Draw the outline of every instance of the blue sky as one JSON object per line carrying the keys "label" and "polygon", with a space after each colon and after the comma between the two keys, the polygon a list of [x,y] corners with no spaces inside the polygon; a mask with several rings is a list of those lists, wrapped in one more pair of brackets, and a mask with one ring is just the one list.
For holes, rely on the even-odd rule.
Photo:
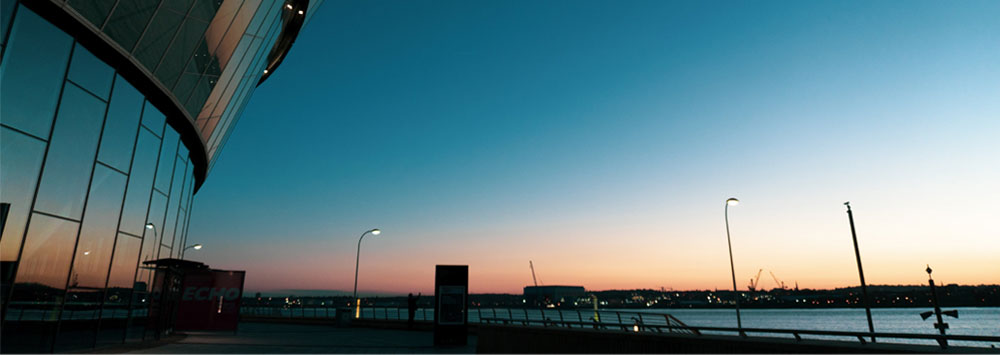
{"label": "blue sky", "polygon": [[678,289],[729,287],[722,205],[732,195],[745,202],[731,211],[737,276],[749,279],[760,267],[810,287],[840,287],[858,282],[842,201],[851,200],[858,216],[862,253],[870,283],[919,283],[926,277],[917,266],[936,264],[934,274],[961,283],[1000,283],[1000,228],[987,222],[999,216],[1000,177],[1000,47],[1000,2],[848,1],[779,2],[775,1],[326,1],[303,30],[284,64],[258,89],[196,199],[189,240],[207,245],[191,257],[218,267],[247,269],[249,289],[348,289],[352,286],[357,235],[371,227],[383,228],[382,236],[364,240],[361,290],[387,292],[430,291],[434,263],[470,264],[474,292],[516,292],[531,280],[526,261],[533,260],[543,280],[597,289],[669,286]]}

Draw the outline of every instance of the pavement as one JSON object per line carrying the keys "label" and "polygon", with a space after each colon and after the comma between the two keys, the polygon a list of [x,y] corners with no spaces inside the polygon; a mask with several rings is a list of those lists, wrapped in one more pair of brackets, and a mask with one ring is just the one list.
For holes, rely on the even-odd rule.
{"label": "pavement", "polygon": [[417,331],[352,327],[336,327],[328,325],[313,325],[270,323],[247,323],[241,322],[237,333],[227,332],[187,332],[183,336],[157,346],[127,351],[129,353],[238,353],[242,354],[265,353],[444,353],[464,354],[475,353],[476,343],[476,336],[469,336],[467,346],[433,347],[433,333],[428,331]]}

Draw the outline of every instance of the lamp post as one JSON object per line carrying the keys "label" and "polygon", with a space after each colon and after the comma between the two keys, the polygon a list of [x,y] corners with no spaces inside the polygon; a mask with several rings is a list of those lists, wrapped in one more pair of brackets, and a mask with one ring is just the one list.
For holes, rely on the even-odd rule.
{"label": "lamp post", "polygon": [[355,275],[353,297],[356,301],[356,314],[355,318],[360,318],[360,300],[357,295],[358,267],[359,269],[360,251],[361,242],[364,236],[370,233],[373,235],[378,235],[382,232],[376,228],[364,232],[359,239],[357,250],[356,265],[356,271]]}
{"label": "lamp post", "polygon": [[860,256],[853,218],[853,214],[849,202],[845,202],[844,205],[847,206],[847,212],[849,219],[854,247],[861,285],[862,293],[864,300],[868,325],[871,335],[871,340],[874,344],[876,341],[874,334],[874,329],[870,304]]}
{"label": "lamp post", "polygon": [[[156,226],[152,223],[147,223],[145,226],[146,229],[148,229],[152,230],[154,234],[154,238],[153,241],[155,242],[159,242],[155,239],[157,239],[157,235],[155,227]],[[149,284],[152,284],[152,268],[150,268],[148,273],[149,275],[149,281],[148,279]],[[148,254],[147,257],[151,257]]]}
{"label": "lamp post", "polygon": [[743,335],[740,312],[740,296],[736,284],[734,264],[733,260],[728,216],[728,207],[737,205],[739,204],[739,200],[735,198],[730,198],[726,200],[725,211],[725,217],[727,237],[727,242],[729,250],[729,255],[731,266],[731,270],[733,286],[735,297],[736,312],[738,327],[740,334]]}

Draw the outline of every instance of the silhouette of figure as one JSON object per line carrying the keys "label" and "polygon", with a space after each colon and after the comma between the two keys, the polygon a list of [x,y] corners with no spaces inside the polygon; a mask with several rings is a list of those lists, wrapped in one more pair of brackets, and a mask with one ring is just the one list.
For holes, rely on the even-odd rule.
{"label": "silhouette of figure", "polygon": [[408,327],[411,328],[413,327],[415,315],[417,308],[417,302],[420,296],[420,292],[416,297],[411,293],[409,293],[408,298]]}

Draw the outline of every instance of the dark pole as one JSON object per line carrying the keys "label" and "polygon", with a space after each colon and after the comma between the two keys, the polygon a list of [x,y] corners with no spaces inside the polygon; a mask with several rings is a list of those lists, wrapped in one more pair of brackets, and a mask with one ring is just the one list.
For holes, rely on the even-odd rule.
{"label": "dark pole", "polygon": [[849,217],[855,254],[858,267],[859,274],[866,312],[869,329],[872,335],[871,338],[873,343],[876,342],[870,304],[860,256],[854,223],[852,211],[848,202],[844,202],[845,206],[847,206],[847,213]]}
{"label": "dark pole", "polygon": [[929,284],[931,291],[934,310],[935,316],[936,314],[937,324],[934,326],[939,329],[942,337],[939,341],[942,347],[947,347],[947,339],[943,337],[946,333],[947,324],[943,323],[942,313],[941,309],[940,309],[936,292],[934,281],[931,277],[932,270],[928,264],[926,271],[929,277]]}
{"label": "dark pole", "polygon": [[736,284],[733,258],[732,253],[730,233],[728,218],[728,208],[731,203],[739,203],[735,198],[731,198],[726,202],[725,211],[725,217],[727,236],[727,241],[731,266],[731,270],[733,286],[735,298],[736,311],[738,326],[741,335],[743,334],[742,329],[740,311],[740,296]]}

